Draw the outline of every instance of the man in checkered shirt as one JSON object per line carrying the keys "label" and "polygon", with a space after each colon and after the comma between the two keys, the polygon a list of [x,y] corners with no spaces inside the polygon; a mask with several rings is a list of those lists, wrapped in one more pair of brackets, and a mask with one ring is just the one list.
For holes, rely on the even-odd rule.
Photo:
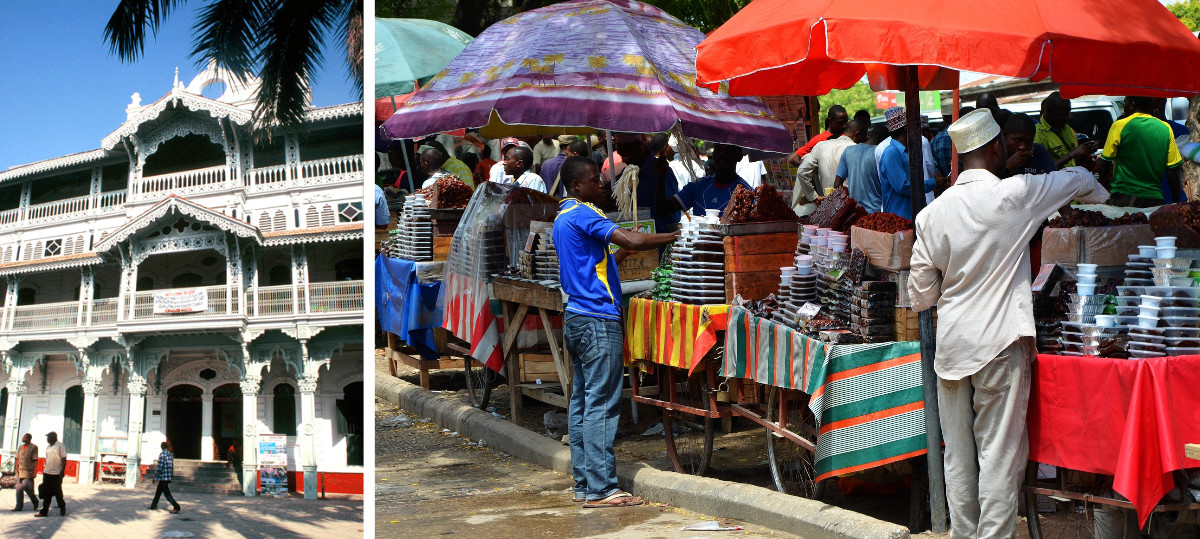
{"label": "man in checkered shirt", "polygon": [[157,466],[154,480],[158,482],[155,494],[151,504],[147,508],[151,510],[156,510],[159,502],[160,496],[165,495],[166,500],[172,504],[173,509],[168,512],[178,514],[181,510],[180,506],[173,497],[169,489],[169,485],[173,478],[173,455],[169,449],[169,444],[165,441],[160,446],[162,450],[157,460]]}

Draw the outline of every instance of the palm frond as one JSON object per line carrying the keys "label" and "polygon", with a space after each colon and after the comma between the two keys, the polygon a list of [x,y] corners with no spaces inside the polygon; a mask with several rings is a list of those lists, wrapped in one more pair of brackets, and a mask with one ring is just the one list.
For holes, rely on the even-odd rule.
{"label": "palm frond", "polygon": [[351,0],[346,13],[346,21],[344,26],[345,38],[345,44],[347,52],[347,65],[356,91],[361,94],[363,88],[364,66],[364,32],[363,27],[364,21],[363,0]]}
{"label": "palm frond", "polygon": [[104,32],[104,39],[109,45],[111,53],[117,55],[120,60],[130,62],[137,60],[144,51],[145,39],[148,31],[155,36],[160,24],[176,6],[182,5],[185,0],[120,0],[116,9],[106,25]]}
{"label": "palm frond", "polygon": [[267,7],[265,0],[216,0],[201,8],[194,26],[195,40],[192,56],[196,58],[197,66],[204,63],[213,58],[219,66],[229,69],[242,80],[251,72],[255,65],[257,39],[256,32],[262,26]]}
{"label": "palm frond", "polygon": [[279,126],[297,126],[301,124],[308,101],[310,83],[316,68],[320,65],[322,38],[326,33],[336,32],[336,24],[343,19],[344,0],[282,0],[277,3],[273,12],[269,13],[259,31],[258,58],[262,83],[255,110],[255,120],[260,127],[269,129]]}

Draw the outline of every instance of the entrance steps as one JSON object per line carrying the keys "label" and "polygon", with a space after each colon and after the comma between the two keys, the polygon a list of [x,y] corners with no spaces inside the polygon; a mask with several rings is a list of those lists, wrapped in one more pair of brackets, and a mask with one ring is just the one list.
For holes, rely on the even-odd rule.
{"label": "entrance steps", "polygon": [[[174,459],[173,479],[170,485],[172,493],[181,492],[212,494],[240,495],[244,492],[238,480],[240,471],[232,468],[226,468],[226,462],[211,462],[196,460]],[[147,471],[137,482],[137,488],[154,492],[156,485],[153,479],[157,471],[157,463],[149,466]]]}

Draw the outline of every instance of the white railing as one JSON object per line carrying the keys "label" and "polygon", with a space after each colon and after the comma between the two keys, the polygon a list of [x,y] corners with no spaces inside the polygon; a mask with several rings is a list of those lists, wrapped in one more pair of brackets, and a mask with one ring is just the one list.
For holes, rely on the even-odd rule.
{"label": "white railing", "polygon": [[[290,315],[294,314],[293,293],[292,284],[275,286],[259,287],[257,291],[257,302],[250,316],[271,316]],[[248,302],[253,302],[253,299],[248,298]]]}
{"label": "white railing", "polygon": [[311,283],[308,287],[310,298],[309,310],[313,313],[329,313],[363,311],[363,281],[343,281],[316,283]]}
{"label": "white railing", "polygon": [[214,286],[203,287],[207,294],[207,310],[193,313],[161,313],[157,314],[153,312],[155,294],[179,290],[191,290],[189,289],[168,289],[134,292],[134,312],[133,316],[134,320],[182,318],[201,316],[219,316],[237,312],[238,306],[236,293],[231,308],[227,308],[227,290],[226,285],[216,285]]}
{"label": "white railing", "polygon": [[[121,190],[92,195],[88,195],[27,206],[23,224],[39,224],[67,220],[88,215],[98,215],[122,210],[127,197],[127,190]],[[21,222],[21,208],[0,212],[0,224],[16,224]]]}
{"label": "white railing", "polygon": [[35,305],[19,306],[14,307],[13,319],[11,329],[15,331],[37,329],[70,328],[78,325],[78,319],[80,303],[76,301]]}
{"label": "white railing", "polygon": [[134,183],[134,190],[130,197],[137,199],[151,198],[154,194],[163,195],[170,193],[179,194],[191,194],[218,190],[227,182],[229,169],[224,164],[210,167],[154,176],[144,177]]}
{"label": "white railing", "polygon": [[114,324],[117,319],[118,298],[93,299],[93,303],[90,321],[91,325],[105,325]]}
{"label": "white railing", "polygon": [[[294,303],[292,285],[260,287],[257,292],[257,303],[252,299],[254,293],[250,291],[245,300],[248,306],[247,316],[254,317],[289,316],[307,312],[311,314],[359,312],[363,310],[363,280],[312,283],[308,285],[309,305],[305,304],[305,287],[299,287],[298,301]],[[81,303],[77,301],[65,302],[14,307],[11,324],[0,325],[17,331],[78,328]],[[225,285],[207,286],[207,310],[193,313],[169,313],[157,314],[153,313],[154,295],[172,290],[139,291],[134,294],[134,320],[178,319],[219,316],[238,313],[240,296],[235,293],[229,302]],[[118,321],[119,298],[93,299],[90,322],[84,312],[83,326],[113,325]]]}
{"label": "white railing", "polygon": [[363,155],[351,155],[300,162],[298,172],[294,169],[289,181],[285,172],[289,165],[279,165],[251,170],[248,188],[251,192],[260,192],[299,186],[347,182],[363,182]]}
{"label": "white railing", "polygon": [[277,165],[252,169],[250,172],[250,185],[252,189],[266,190],[286,187],[287,174],[286,173],[287,165]]}
{"label": "white railing", "polygon": [[362,154],[344,156],[301,162],[301,180],[306,184],[334,183],[346,181],[362,181],[363,163],[363,158]]}
{"label": "white railing", "polygon": [[0,213],[0,225],[16,224],[20,219],[20,208],[13,208],[15,209],[6,210]]}
{"label": "white railing", "polygon": [[106,208],[123,206],[127,198],[127,190],[122,190],[116,191],[100,193],[95,208]]}
{"label": "white railing", "polygon": [[58,218],[66,218],[73,214],[81,214],[86,212],[89,208],[90,195],[76,197],[45,203],[30,205],[27,211],[27,218],[30,223],[37,223]]}

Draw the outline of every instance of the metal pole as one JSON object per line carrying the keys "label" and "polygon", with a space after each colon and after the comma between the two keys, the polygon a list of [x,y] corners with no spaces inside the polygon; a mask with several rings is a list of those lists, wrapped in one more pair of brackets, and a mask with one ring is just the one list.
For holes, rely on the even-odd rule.
{"label": "metal pole", "polygon": [[[937,378],[933,367],[935,348],[935,334],[931,310],[925,310],[918,315],[921,348],[924,403],[931,519],[931,529],[935,534],[948,532],[941,428],[936,385]],[[919,211],[925,207],[924,178],[918,71],[917,66],[909,66],[905,94],[910,189],[912,214],[915,219]]]}
{"label": "metal pole", "polygon": [[410,188],[410,194],[415,192],[416,188],[409,157],[408,146],[405,144],[405,140],[401,140],[402,152],[404,156],[405,166]]}

